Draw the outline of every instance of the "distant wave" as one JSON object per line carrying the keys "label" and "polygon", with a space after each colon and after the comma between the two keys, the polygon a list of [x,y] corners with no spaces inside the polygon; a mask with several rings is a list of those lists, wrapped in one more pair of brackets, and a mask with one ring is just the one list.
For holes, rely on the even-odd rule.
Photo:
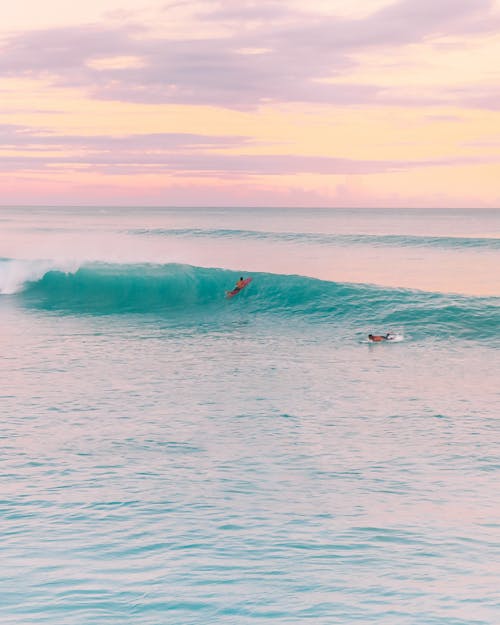
{"label": "distant wave", "polygon": [[145,236],[199,238],[210,238],[256,240],[268,240],[285,242],[306,243],[315,243],[321,245],[343,245],[347,246],[358,245],[399,247],[426,247],[452,249],[458,249],[462,248],[471,249],[477,248],[482,249],[500,250],[500,238],[427,236],[405,235],[333,234],[300,233],[286,232],[274,232],[251,230],[229,229],[206,229],[186,228],[166,229],[162,228],[152,229],[139,229],[127,230],[128,234]]}
{"label": "distant wave", "polygon": [[[466,338],[478,340],[496,338],[500,332],[500,298],[467,297],[324,281],[295,275],[253,274],[254,282],[232,300],[225,300],[225,290],[231,288],[240,272],[175,264],[158,265],[146,264],[129,265],[94,263],[71,269],[63,266],[57,267],[47,261],[32,262],[2,260],[0,265],[0,292],[9,293],[25,305],[40,309],[76,314],[154,314],[181,324],[187,319],[229,319],[242,312],[262,318],[283,318],[287,323],[302,322],[373,328],[400,328],[415,329],[419,336],[432,336],[438,338]],[[17,263],[16,280],[6,286],[1,281],[6,275],[1,269],[8,262]]]}

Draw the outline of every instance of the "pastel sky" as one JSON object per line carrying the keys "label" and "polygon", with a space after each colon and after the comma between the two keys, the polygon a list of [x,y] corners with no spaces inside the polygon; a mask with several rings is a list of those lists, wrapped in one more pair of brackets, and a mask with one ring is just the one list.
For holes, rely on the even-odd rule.
{"label": "pastel sky", "polygon": [[2,8],[0,26],[0,204],[80,204],[199,206],[403,206],[500,207],[500,0],[152,0],[87,0],[75,4],[66,0],[18,0]]}

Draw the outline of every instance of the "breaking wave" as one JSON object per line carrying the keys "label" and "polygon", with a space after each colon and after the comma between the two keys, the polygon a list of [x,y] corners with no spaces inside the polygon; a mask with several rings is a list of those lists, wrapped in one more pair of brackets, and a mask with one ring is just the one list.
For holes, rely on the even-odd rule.
{"label": "breaking wave", "polygon": [[74,314],[152,314],[181,323],[183,319],[225,319],[241,313],[262,318],[284,319],[288,324],[296,321],[357,327],[384,327],[417,328],[420,336],[468,338],[478,340],[496,338],[500,331],[500,299],[492,297],[470,297],[356,284],[331,282],[295,275],[281,275],[266,273],[254,273],[252,284],[230,301],[225,298],[225,291],[231,288],[241,272],[214,268],[203,268],[177,264],[117,264],[93,263],[74,266],[47,261],[18,261],[0,260],[0,293],[16,298],[25,306]]}

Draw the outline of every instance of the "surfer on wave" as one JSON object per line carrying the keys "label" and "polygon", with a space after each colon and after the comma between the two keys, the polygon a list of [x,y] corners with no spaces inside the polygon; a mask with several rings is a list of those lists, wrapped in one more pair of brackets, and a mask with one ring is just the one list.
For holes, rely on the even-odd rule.
{"label": "surfer on wave", "polygon": [[235,286],[233,290],[233,292],[237,292],[241,290],[245,285],[245,281],[243,277],[240,277]]}
{"label": "surfer on wave", "polygon": [[252,280],[252,278],[248,278],[244,279],[243,277],[240,277],[232,291],[226,291],[226,295],[227,299],[232,297],[238,293],[248,285]]}

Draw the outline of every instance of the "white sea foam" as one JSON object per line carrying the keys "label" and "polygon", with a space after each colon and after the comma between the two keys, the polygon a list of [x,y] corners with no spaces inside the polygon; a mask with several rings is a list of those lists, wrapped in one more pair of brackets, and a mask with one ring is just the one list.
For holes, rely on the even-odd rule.
{"label": "white sea foam", "polygon": [[79,261],[71,260],[30,260],[4,259],[0,261],[0,294],[7,295],[14,294],[22,291],[24,287],[27,283],[36,281],[42,278],[47,272],[55,270],[61,271],[65,273],[72,273],[76,271],[81,264]]}

